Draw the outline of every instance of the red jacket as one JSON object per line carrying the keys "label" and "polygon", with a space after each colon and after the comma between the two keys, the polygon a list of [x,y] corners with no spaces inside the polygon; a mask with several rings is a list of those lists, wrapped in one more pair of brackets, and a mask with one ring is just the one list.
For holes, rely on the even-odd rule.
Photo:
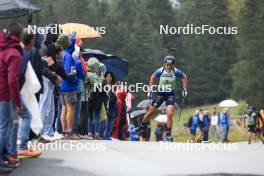
{"label": "red jacket", "polygon": [[[127,129],[128,125],[127,123],[126,116],[124,117],[122,117],[123,111],[124,111],[122,105],[123,101],[125,101],[126,93],[124,89],[122,88],[121,88],[116,92],[117,98],[117,103],[118,111],[117,116],[114,121],[112,133],[112,137],[117,139],[124,140],[126,139],[125,133],[124,133]],[[124,113],[126,114],[126,110]]]}
{"label": "red jacket", "polygon": [[17,107],[21,105],[20,103],[19,88],[19,73],[21,58],[23,52],[21,47],[19,43],[20,43],[20,39],[14,36],[11,36],[9,40],[5,42],[3,30],[2,32],[0,29],[0,101],[8,101],[12,100],[12,101]]}

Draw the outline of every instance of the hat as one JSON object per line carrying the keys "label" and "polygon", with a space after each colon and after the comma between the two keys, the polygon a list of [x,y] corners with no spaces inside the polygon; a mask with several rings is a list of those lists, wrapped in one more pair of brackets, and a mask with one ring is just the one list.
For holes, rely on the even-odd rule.
{"label": "hat", "polygon": [[63,48],[64,49],[68,48],[71,44],[70,37],[69,36],[65,34],[61,34],[58,38],[56,43],[57,45],[61,45]]}

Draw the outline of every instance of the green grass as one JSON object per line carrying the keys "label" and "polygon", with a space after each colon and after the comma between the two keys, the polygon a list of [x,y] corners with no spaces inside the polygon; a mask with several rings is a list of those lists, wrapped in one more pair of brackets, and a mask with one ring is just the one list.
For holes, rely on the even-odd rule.
{"label": "green grass", "polygon": [[[185,122],[186,124],[190,116],[194,114],[195,110],[202,108],[209,111],[210,112],[212,111],[213,107],[217,107],[217,111],[221,112],[223,108],[219,107],[216,103],[211,105],[208,105],[196,107],[183,108],[180,121],[178,120],[179,114],[179,110],[176,111],[174,115],[173,132],[174,141],[181,142],[185,142],[190,139],[190,136],[189,129],[183,126]],[[245,129],[243,128],[242,121],[238,119],[235,119],[231,121],[235,124],[230,127],[229,138],[232,142],[239,141],[245,141],[247,137],[247,133]],[[244,113],[246,109],[246,102],[242,101],[240,101],[238,107],[232,108],[229,109],[229,113],[231,116],[234,115],[240,115]],[[153,132],[155,127],[157,123],[154,119],[151,122],[151,127],[152,131],[151,138],[152,141],[155,141],[155,137]],[[209,131],[209,141],[211,141],[211,131]]]}

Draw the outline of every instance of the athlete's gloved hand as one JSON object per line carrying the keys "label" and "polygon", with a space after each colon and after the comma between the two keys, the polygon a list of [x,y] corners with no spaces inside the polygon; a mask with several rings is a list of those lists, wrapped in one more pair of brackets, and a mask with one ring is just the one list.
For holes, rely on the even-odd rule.
{"label": "athlete's gloved hand", "polygon": [[183,89],[182,93],[182,97],[187,97],[188,91],[187,93],[187,89]]}

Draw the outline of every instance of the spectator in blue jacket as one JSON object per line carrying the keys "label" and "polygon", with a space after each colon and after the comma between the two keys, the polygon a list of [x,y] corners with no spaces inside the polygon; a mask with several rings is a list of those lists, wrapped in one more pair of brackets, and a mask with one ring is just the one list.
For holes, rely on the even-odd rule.
{"label": "spectator in blue jacket", "polygon": [[228,108],[224,108],[223,112],[221,112],[220,117],[220,124],[222,131],[222,141],[224,142],[228,142],[228,135],[230,123],[229,119]]}
{"label": "spectator in blue jacket", "polygon": [[62,106],[61,117],[61,121],[63,133],[65,138],[68,139],[79,139],[79,137],[74,134],[73,131],[73,120],[75,109],[75,108],[77,101],[77,94],[76,94],[78,83],[78,78],[81,74],[83,72],[82,68],[78,67],[76,67],[75,62],[72,56],[73,51],[74,53],[75,45],[75,37],[73,34],[70,39],[69,35],[61,34],[57,40],[57,44],[61,45],[63,47],[62,58],[62,64],[67,74],[69,74],[73,72],[76,72],[76,76],[71,80],[67,80],[63,79],[60,85],[60,91],[61,95],[60,95]]}
{"label": "spectator in blue jacket", "polygon": [[209,127],[210,121],[209,117],[209,113],[208,111],[204,111],[203,117],[202,120],[202,130],[203,142],[208,142],[208,137]]}
{"label": "spectator in blue jacket", "polygon": [[196,135],[197,129],[199,125],[200,121],[199,116],[199,112],[201,111],[197,110],[196,110],[193,116],[191,116],[189,120],[188,125],[190,129],[191,137],[191,142],[195,142]]}

